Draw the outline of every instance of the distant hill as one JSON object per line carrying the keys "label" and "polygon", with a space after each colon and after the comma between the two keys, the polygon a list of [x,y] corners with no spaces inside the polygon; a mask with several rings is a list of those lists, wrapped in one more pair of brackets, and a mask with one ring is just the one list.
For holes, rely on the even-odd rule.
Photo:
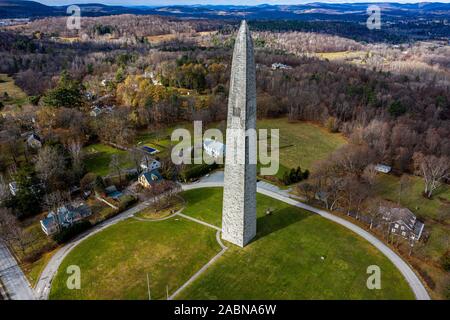
{"label": "distant hill", "polygon": [[0,0],[0,18],[29,18],[36,17],[49,16],[62,15],[63,12],[59,9],[41,4],[37,2],[31,1],[5,0]]}
{"label": "distant hill", "polygon": [[[68,6],[47,6],[34,1],[16,0],[0,0],[0,18],[32,18],[52,16],[65,16],[67,11]],[[143,10],[136,8],[117,6],[111,6],[92,3],[94,4],[77,4],[81,9],[82,15],[87,16],[100,16],[122,14],[130,13],[133,14],[144,14]]]}
{"label": "distant hill", "polygon": [[[375,3],[313,3],[298,5],[269,5],[249,6],[205,5],[181,6],[183,5],[157,7],[151,6],[113,6],[91,3],[93,4],[79,4],[83,16],[98,16],[122,14],[154,14],[180,17],[220,19],[240,19],[244,17],[250,20],[255,19],[268,19],[313,20],[358,21],[367,19],[367,8]],[[443,18],[450,19],[450,3],[422,3],[410,4],[388,3],[376,3],[382,10],[382,20],[396,19]],[[66,15],[67,6],[47,6],[33,1],[11,0],[0,0],[0,18],[32,18],[50,16],[62,16]]]}

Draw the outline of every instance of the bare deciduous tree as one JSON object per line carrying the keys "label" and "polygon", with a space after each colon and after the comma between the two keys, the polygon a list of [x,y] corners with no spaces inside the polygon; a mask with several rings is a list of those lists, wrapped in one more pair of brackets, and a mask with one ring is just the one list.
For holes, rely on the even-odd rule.
{"label": "bare deciduous tree", "polygon": [[122,172],[121,163],[121,159],[117,154],[113,154],[111,157],[111,160],[109,166],[110,169],[116,172],[119,178],[120,184],[122,184]]}
{"label": "bare deciduous tree", "polygon": [[82,143],[79,139],[74,139],[76,140],[70,140],[66,147],[69,152],[71,156],[73,168],[75,172],[80,173],[81,173],[83,165],[83,155],[82,148],[83,144]]}
{"label": "bare deciduous tree", "polygon": [[55,185],[58,181],[64,174],[65,170],[65,161],[63,156],[55,147],[45,146],[39,150],[35,167],[40,179],[46,182],[47,185]]}
{"label": "bare deciduous tree", "polygon": [[4,241],[10,247],[14,246],[20,250],[22,254],[24,253],[26,248],[29,244],[31,240],[30,235],[24,232],[19,223],[16,217],[11,213],[9,209],[4,208],[0,208],[0,241]]}
{"label": "bare deciduous tree", "polygon": [[447,157],[437,157],[433,155],[424,155],[421,153],[415,153],[413,157],[416,170],[417,173],[424,177],[425,183],[424,193],[426,197],[431,198],[435,190],[441,185],[442,181],[450,176],[450,159]]}

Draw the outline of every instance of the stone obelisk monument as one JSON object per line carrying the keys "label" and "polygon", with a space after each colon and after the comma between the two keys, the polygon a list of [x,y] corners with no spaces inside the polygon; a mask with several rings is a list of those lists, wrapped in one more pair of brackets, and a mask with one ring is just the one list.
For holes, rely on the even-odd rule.
{"label": "stone obelisk monument", "polygon": [[250,130],[256,133],[256,91],[255,66],[252,39],[246,22],[242,21],[236,40],[233,54],[228,105],[226,141],[226,149],[224,177],[223,213],[222,224],[222,238],[241,247],[245,246],[256,235],[256,141],[246,136],[246,131]]}

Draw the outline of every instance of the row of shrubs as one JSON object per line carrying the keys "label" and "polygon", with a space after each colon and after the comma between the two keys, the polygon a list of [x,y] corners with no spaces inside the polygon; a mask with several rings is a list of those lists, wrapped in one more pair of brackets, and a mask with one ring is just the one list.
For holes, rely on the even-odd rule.
{"label": "row of shrubs", "polygon": [[302,171],[300,167],[297,167],[297,169],[292,168],[289,172],[285,172],[283,176],[282,182],[286,185],[288,185],[296,183],[308,179],[310,173],[308,169]]}

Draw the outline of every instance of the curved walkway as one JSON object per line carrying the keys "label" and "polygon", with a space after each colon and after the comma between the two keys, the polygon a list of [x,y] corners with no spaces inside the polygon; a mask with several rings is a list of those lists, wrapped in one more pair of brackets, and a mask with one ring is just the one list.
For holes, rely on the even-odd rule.
{"label": "curved walkway", "polygon": [[[397,268],[402,274],[411,288],[417,300],[429,300],[431,299],[423,284],[408,264],[398,255],[381,241],[371,234],[363,229],[347,220],[343,219],[328,212],[308,205],[285,196],[285,195],[268,190],[258,186],[256,191],[258,192],[278,200],[320,215],[325,218],[341,225],[351,230],[369,242],[384,254]],[[183,190],[188,190],[207,187],[223,187],[223,183],[215,181],[213,182],[200,182],[193,184],[183,185]]]}

